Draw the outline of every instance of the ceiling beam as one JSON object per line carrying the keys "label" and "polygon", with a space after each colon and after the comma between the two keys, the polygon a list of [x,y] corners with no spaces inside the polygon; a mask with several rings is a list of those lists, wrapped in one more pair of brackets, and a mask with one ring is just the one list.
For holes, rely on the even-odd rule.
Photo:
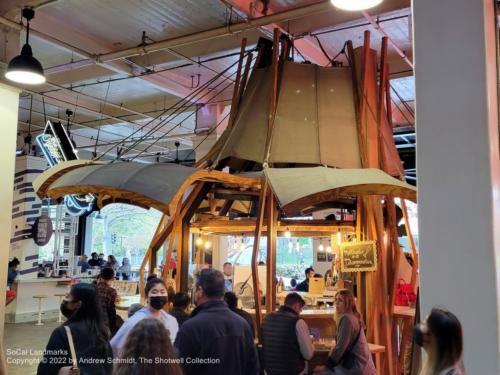
{"label": "ceiling beam", "polygon": [[[326,66],[330,64],[329,60],[322,52],[318,44],[309,36],[305,36],[294,40],[294,45],[300,52],[306,58],[313,63],[322,66]],[[224,3],[235,8],[245,15],[250,21],[256,17],[263,17],[265,16],[254,7],[255,1],[247,0],[225,0]],[[288,35],[287,31],[276,23],[271,23],[262,27],[272,35],[274,28],[278,28],[283,33]],[[271,3],[268,8],[268,12],[271,14],[275,13]],[[290,37],[294,37],[291,34]]]}

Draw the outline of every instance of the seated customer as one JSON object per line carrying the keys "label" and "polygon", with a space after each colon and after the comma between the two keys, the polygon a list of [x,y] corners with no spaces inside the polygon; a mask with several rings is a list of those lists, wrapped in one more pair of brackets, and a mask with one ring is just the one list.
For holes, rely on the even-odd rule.
{"label": "seated customer", "polygon": [[189,318],[189,314],[187,312],[190,302],[189,296],[186,293],[180,292],[173,295],[172,299],[173,303],[173,307],[170,313],[174,317],[175,317],[178,323],[179,327]]}
{"label": "seated customer", "polygon": [[224,296],[224,300],[228,306],[231,311],[237,314],[246,320],[250,327],[252,331],[253,337],[255,337],[255,332],[253,320],[250,314],[242,309],[237,308],[238,298],[234,292],[226,292]]}
{"label": "seated customer", "polygon": [[115,302],[117,298],[117,291],[112,287],[114,279],[114,271],[110,268],[103,268],[99,276],[97,283],[97,294],[98,304],[99,304],[104,325],[110,330],[112,336],[116,331],[116,317],[117,319]]}
{"label": "seated customer", "polygon": [[308,370],[307,361],[313,357],[314,351],[314,347],[310,338],[308,324],[299,316],[305,303],[298,293],[289,293],[285,299],[285,305],[281,306],[279,310],[265,317],[262,326],[262,336],[263,354],[265,366],[265,371],[267,375],[307,374]]}
{"label": "seated customer", "polygon": [[306,269],[305,272],[306,279],[297,285],[296,290],[297,291],[304,292],[308,292],[309,290],[309,280],[315,273],[314,269],[311,267],[310,267]]}
{"label": "seated customer", "polygon": [[87,273],[88,269],[90,269],[90,266],[88,262],[88,258],[86,255],[82,255],[81,258],[81,260],[79,260],[77,266],[80,266],[81,268],[81,273]]}
{"label": "seated customer", "polygon": [[326,364],[315,368],[313,372],[321,372],[322,375],[337,374],[374,375],[377,374],[367,342],[364,331],[364,325],[360,314],[357,309],[353,294],[348,290],[341,290],[335,296],[335,304],[336,312],[340,317],[337,330],[336,339],[336,344],[330,353]]}

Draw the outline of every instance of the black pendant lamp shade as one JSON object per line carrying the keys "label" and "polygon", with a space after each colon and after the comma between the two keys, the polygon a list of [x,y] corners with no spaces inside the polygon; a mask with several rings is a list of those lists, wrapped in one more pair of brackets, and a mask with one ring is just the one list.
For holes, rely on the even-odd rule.
{"label": "black pendant lamp shade", "polygon": [[31,47],[28,42],[29,36],[29,22],[34,16],[34,11],[26,7],[23,11],[23,17],[27,19],[26,44],[22,47],[21,54],[13,58],[9,63],[5,77],[12,81],[24,84],[40,84],[45,82],[44,72],[41,64],[33,55]]}

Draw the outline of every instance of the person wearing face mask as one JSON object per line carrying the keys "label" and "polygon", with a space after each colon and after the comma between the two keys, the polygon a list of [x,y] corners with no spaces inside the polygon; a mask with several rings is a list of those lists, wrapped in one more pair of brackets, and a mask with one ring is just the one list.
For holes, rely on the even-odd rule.
{"label": "person wearing face mask", "polygon": [[147,281],[145,289],[145,294],[147,298],[147,305],[141,309],[134,313],[134,315],[127,320],[123,324],[111,340],[111,345],[115,358],[119,356],[130,332],[137,323],[143,319],[150,318],[155,318],[161,321],[170,334],[170,338],[173,344],[175,340],[179,329],[177,321],[174,317],[166,313],[163,309],[168,300],[167,295],[167,288],[165,283],[162,279],[156,278],[152,278]]}
{"label": "person wearing face mask", "polygon": [[427,355],[420,375],[464,375],[461,362],[463,347],[463,341],[462,328],[460,322],[454,314],[446,310],[439,308],[433,308],[430,314],[424,322],[415,326],[413,335],[415,343],[423,348]]}
{"label": "person wearing face mask", "polygon": [[223,300],[225,289],[223,272],[212,269],[204,269],[199,272],[195,286],[194,298],[197,306],[193,311],[190,318],[182,324],[175,342],[175,346],[183,364],[184,374],[189,375],[215,375],[224,374],[239,375],[243,374],[254,375],[259,374],[259,362],[250,327],[242,317],[232,312]]}
{"label": "person wearing face mask", "polygon": [[377,373],[367,342],[364,331],[364,325],[360,314],[357,309],[353,294],[348,290],[341,290],[335,296],[335,303],[336,313],[339,318],[336,336],[336,344],[329,354],[326,365],[317,366],[314,370],[315,373],[343,375],[376,375]]}
{"label": "person wearing face mask", "polygon": [[77,284],[72,286],[69,293],[63,300],[60,308],[62,313],[68,320],[53,331],[48,342],[43,359],[39,363],[37,375],[58,375],[60,368],[71,365],[71,354],[68,337],[65,326],[70,328],[79,368],[81,374],[107,375],[112,373],[112,352],[109,343],[109,332],[103,323],[96,296],[96,287],[91,284]]}

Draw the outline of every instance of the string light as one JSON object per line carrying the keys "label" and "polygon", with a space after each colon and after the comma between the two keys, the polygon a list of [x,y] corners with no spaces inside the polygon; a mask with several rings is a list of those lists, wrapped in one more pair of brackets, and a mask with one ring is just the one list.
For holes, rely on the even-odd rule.
{"label": "string light", "polygon": [[199,246],[203,245],[203,240],[201,236],[197,236],[199,237],[197,238],[195,243],[196,243],[197,246]]}

